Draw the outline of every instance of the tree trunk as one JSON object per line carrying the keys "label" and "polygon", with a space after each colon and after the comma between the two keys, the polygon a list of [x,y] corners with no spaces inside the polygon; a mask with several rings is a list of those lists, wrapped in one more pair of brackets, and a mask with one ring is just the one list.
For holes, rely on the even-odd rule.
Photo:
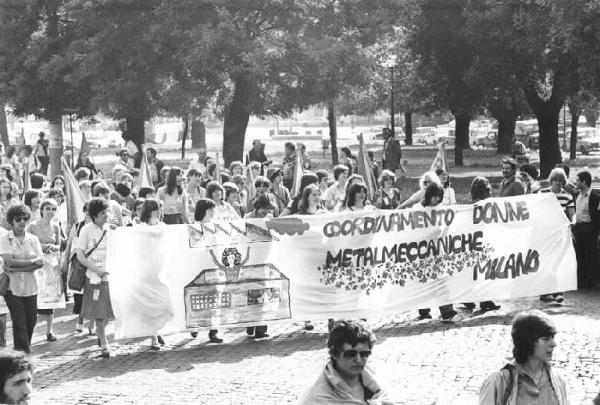
{"label": "tree trunk", "polygon": [[339,162],[338,158],[337,141],[337,131],[335,111],[335,105],[333,101],[328,102],[328,111],[327,118],[329,126],[329,133],[331,146],[332,160],[332,165],[336,166]]}
{"label": "tree trunk", "polygon": [[578,136],[577,132],[577,128],[580,115],[581,112],[579,108],[575,107],[576,106],[569,105],[571,116],[572,121],[571,124],[570,147],[570,159],[572,160],[576,159],[577,141]]}
{"label": "tree trunk", "polygon": [[4,144],[5,148],[9,146],[10,142],[8,134],[7,119],[5,109],[5,105],[4,100],[0,99],[0,141]]}
{"label": "tree trunk", "polygon": [[131,140],[135,144],[137,148],[137,152],[134,157],[134,164],[136,168],[140,168],[142,153],[142,145],[146,142],[145,137],[145,122],[144,118],[140,117],[127,117],[126,120],[127,127],[125,140]]}
{"label": "tree trunk", "polygon": [[191,133],[192,149],[206,149],[206,129],[204,123],[199,119],[193,119],[191,125]]}
{"label": "tree trunk", "polygon": [[181,155],[181,159],[185,159],[185,146],[188,134],[189,122],[189,118],[184,116],[183,120],[184,126],[183,125],[182,138]]}
{"label": "tree trunk", "polygon": [[405,145],[411,145],[413,144],[412,135],[412,113],[413,112],[409,111],[404,113],[405,125]]}
{"label": "tree trunk", "polygon": [[513,156],[514,152],[515,133],[516,121],[517,120],[504,117],[504,119],[498,119],[498,136],[497,153],[500,154]]}
{"label": "tree trunk", "polygon": [[61,160],[63,152],[62,125],[62,117],[60,112],[48,112],[49,130],[49,144],[50,166],[50,176],[53,177],[62,174]]}
{"label": "tree trunk", "polygon": [[469,113],[463,112],[453,113],[455,118],[455,159],[454,166],[464,166],[463,157],[463,150],[469,148],[469,128],[471,117]]}
{"label": "tree trunk", "polygon": [[583,113],[586,119],[587,125],[593,127],[595,127],[598,120],[599,114],[599,112],[597,104],[593,107],[589,107],[584,109]]}
{"label": "tree trunk", "polygon": [[235,81],[234,94],[231,103],[227,106],[224,117],[223,140],[223,155],[225,166],[228,167],[232,161],[243,161],[245,138],[245,134],[250,115],[249,105],[252,89],[252,84],[247,78],[240,76]]}

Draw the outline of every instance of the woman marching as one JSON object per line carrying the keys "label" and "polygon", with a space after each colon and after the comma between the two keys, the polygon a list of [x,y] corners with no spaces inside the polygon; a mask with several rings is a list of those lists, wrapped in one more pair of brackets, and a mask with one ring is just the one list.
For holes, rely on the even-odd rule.
{"label": "woman marching", "polygon": [[32,222],[27,226],[26,231],[36,236],[41,244],[43,253],[44,263],[43,268],[37,272],[40,292],[38,298],[38,314],[43,316],[46,321],[46,339],[50,342],[58,340],[53,333],[53,326],[54,312],[53,308],[48,308],[49,304],[45,301],[57,301],[62,294],[62,280],[59,263],[60,262],[61,232],[58,224],[53,220],[57,212],[57,203],[52,199],[46,199],[41,203],[40,208],[41,218]]}
{"label": "woman marching", "polygon": [[167,179],[166,185],[158,189],[157,194],[157,198],[163,202],[163,211],[164,215],[163,219],[166,224],[177,224],[190,223],[187,213],[186,205],[188,200],[187,192],[183,190],[182,186],[183,182],[183,174],[181,168],[173,167],[169,172]]}

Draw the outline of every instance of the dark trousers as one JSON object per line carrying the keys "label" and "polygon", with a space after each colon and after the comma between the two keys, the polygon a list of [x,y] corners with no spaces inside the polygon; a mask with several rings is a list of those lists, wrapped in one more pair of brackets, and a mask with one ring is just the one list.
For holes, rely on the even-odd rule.
{"label": "dark trousers", "polygon": [[2,348],[6,347],[6,332],[7,314],[0,314],[0,348]]}
{"label": "dark trousers", "polygon": [[37,295],[23,297],[15,296],[10,291],[5,295],[5,300],[10,312],[12,322],[14,346],[15,350],[25,351],[26,353],[30,353],[30,346],[33,333],[37,320]]}
{"label": "dark trousers", "polygon": [[[293,177],[291,178],[283,178],[282,182],[285,187],[291,192],[293,187],[293,183],[294,181]],[[292,196],[290,197],[294,197],[296,196]]]}
{"label": "dark trousers", "polygon": [[594,283],[598,282],[598,276],[596,267],[597,257],[597,242],[598,232],[594,226],[590,223],[582,223],[573,225],[573,234],[575,241],[575,247],[577,262],[577,268],[578,288],[592,287]]}
{"label": "dark trousers", "polygon": [[38,156],[38,158],[40,165],[39,172],[43,174],[43,175],[47,175],[48,168],[50,160],[49,156]]}

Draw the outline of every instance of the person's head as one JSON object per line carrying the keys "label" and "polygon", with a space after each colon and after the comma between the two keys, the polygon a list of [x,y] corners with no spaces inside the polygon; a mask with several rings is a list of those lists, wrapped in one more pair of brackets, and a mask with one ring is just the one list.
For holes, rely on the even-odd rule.
{"label": "person's head", "polygon": [[230,204],[239,202],[239,190],[238,186],[234,183],[230,182],[223,183],[223,185],[225,192],[225,201],[229,203]]}
{"label": "person's head", "polygon": [[5,404],[27,404],[33,391],[33,364],[29,356],[25,352],[3,349],[0,352],[0,388],[0,403]]}
{"label": "person's head", "polygon": [[301,178],[300,183],[300,189],[298,193],[301,196],[303,191],[308,185],[313,184],[318,185],[318,178],[314,173],[310,172],[304,172],[304,173]]}
{"label": "person's head", "polygon": [[30,174],[30,184],[32,189],[41,189],[44,187],[44,183],[45,179],[44,175],[40,173],[34,173]]}
{"label": "person's head", "polygon": [[169,172],[166,183],[166,190],[167,194],[172,195],[176,190],[179,195],[184,191],[182,190],[183,178],[183,173],[181,169],[177,167],[173,167]]}
{"label": "person's head", "polygon": [[383,140],[387,139],[393,135],[392,132],[389,128],[385,127],[382,130],[382,137],[385,139]]}
{"label": "person's head", "polygon": [[211,199],[215,202],[219,201],[220,202],[222,201],[225,196],[225,193],[223,187],[219,182],[215,181],[212,181],[207,184],[206,189],[206,196]]}
{"label": "person's head", "polygon": [[430,207],[435,206],[441,203],[443,199],[444,191],[443,187],[438,183],[432,182],[426,187],[423,199],[422,205],[425,207]]}
{"label": "person's head", "polygon": [[253,178],[255,178],[260,175],[261,167],[261,162],[251,161],[248,166],[249,166]]}
{"label": "person's head", "polygon": [[567,176],[565,172],[562,168],[560,168],[554,167],[556,168],[552,169],[549,175],[548,180],[551,187],[556,188],[560,190],[561,189],[566,185],[567,181]]}
{"label": "person's head", "polygon": [[421,189],[424,190],[431,183],[436,183],[441,186],[442,186],[441,182],[437,174],[433,171],[428,171],[423,174],[419,180],[419,184]]}
{"label": "person's head", "polygon": [[436,175],[439,177],[440,181],[444,188],[449,187],[450,185],[450,178],[446,170],[442,169],[443,168],[439,168],[435,170]]}
{"label": "person's head", "polygon": [[261,141],[257,139],[255,139],[254,141],[253,139],[252,146],[254,150],[259,150],[261,145]]}
{"label": "person's head", "polygon": [[48,198],[54,199],[57,203],[59,205],[60,205],[64,202],[65,198],[65,194],[61,189],[55,188],[48,191]]}
{"label": "person's head", "polygon": [[45,134],[42,130],[42,132],[39,132],[38,136],[40,140],[44,139],[45,138]]}
{"label": "person's head", "polygon": [[156,192],[154,188],[150,187],[141,187],[138,192],[139,199],[140,198],[144,199],[151,198],[155,198],[156,196]]}
{"label": "person's head", "polygon": [[139,217],[140,221],[150,225],[154,225],[158,223],[160,219],[160,203],[157,199],[149,198],[142,201]]}
{"label": "person's head", "polygon": [[521,175],[521,180],[524,182],[528,183],[534,180],[537,180],[539,173],[538,169],[534,166],[530,164],[524,164],[519,168]]}
{"label": "person's head", "polygon": [[590,172],[586,171],[582,171],[576,174],[576,187],[581,190],[588,189],[591,187],[592,177]]}
{"label": "person's head", "polygon": [[273,168],[268,170],[267,177],[271,182],[271,183],[280,184],[283,178],[283,172],[281,169],[277,168]]}
{"label": "person's head", "polygon": [[290,142],[286,142],[284,146],[284,150],[285,156],[289,157],[294,153],[296,148],[294,144]]}
{"label": "person's head", "polygon": [[207,168],[214,164],[216,164],[216,159],[210,156],[205,156],[204,161],[204,166]]}
{"label": "person's head", "polygon": [[257,176],[255,180],[254,185],[258,194],[266,194],[269,190],[271,186],[271,183],[266,177],[262,176]]}
{"label": "person's head", "polygon": [[12,182],[14,179],[14,168],[9,164],[4,164],[0,166],[0,176],[7,179]]}
{"label": "person's head", "polygon": [[5,197],[9,201],[12,197],[12,186],[11,182],[7,179],[6,178],[2,178],[1,180],[0,178],[0,196]]}
{"label": "person's head", "polygon": [[241,190],[243,187],[246,180],[246,178],[242,175],[233,175],[231,179],[231,182],[235,184],[238,188],[238,190]]}
{"label": "person's head", "polygon": [[121,196],[125,198],[129,196],[131,192],[131,189],[126,182],[120,182],[115,185],[115,191]]}
{"label": "person's head", "polygon": [[327,344],[330,359],[334,367],[344,379],[353,379],[359,377],[364,370],[366,364],[375,343],[375,334],[362,321],[338,320],[334,322],[328,337]]}
{"label": "person's head", "polygon": [[10,145],[6,147],[6,149],[5,153],[6,157],[10,159],[16,152],[16,147],[12,145]]}
{"label": "person's head", "polygon": [[304,143],[298,143],[298,148],[301,153],[304,153],[306,150],[306,145],[305,147]]}
{"label": "person's head", "polygon": [[386,170],[388,169],[382,171],[379,179],[379,183],[380,187],[385,188],[391,188],[394,186],[395,182],[395,174],[390,170]]}
{"label": "person's head", "polygon": [[129,157],[129,153],[127,149],[125,148],[123,148],[119,150],[118,155],[122,161],[126,163],[128,161]]}
{"label": "person's head", "polygon": [[328,186],[329,178],[329,173],[324,169],[320,169],[315,172],[315,173],[318,179],[318,183],[319,187],[323,187],[324,188]]}
{"label": "person's head", "polygon": [[212,199],[204,198],[200,198],[197,202],[195,207],[194,216],[195,221],[200,222],[210,222],[214,215],[214,210],[216,206]]}
{"label": "person's head", "polygon": [[554,337],[556,334],[556,329],[553,323],[546,314],[538,310],[531,310],[518,313],[513,320],[511,334],[514,346],[513,353],[516,362],[522,364],[526,362],[532,357],[543,362],[549,362],[552,358],[552,352],[555,346]]}
{"label": "person's head", "polygon": [[79,182],[89,180],[91,175],[91,171],[87,168],[85,167],[81,167],[77,169],[76,169],[73,175],[76,181],[79,183]]}
{"label": "person's head", "polygon": [[244,169],[244,167],[241,161],[234,161],[230,163],[229,169],[232,175],[234,175],[238,174],[243,175]]}
{"label": "person's head", "polygon": [[339,164],[341,165],[335,165],[333,172],[334,176],[334,180],[335,180],[342,184],[346,181],[348,176],[349,170],[347,166]]}
{"label": "person's head", "polygon": [[91,219],[95,224],[101,227],[105,224],[108,218],[108,209],[109,207],[108,202],[105,198],[99,197],[93,197],[88,203],[88,212]]}
{"label": "person's head", "polygon": [[53,178],[53,179],[50,186],[51,189],[58,188],[64,191],[65,185],[65,180],[63,176],[62,175],[58,175]]}
{"label": "person's head", "polygon": [[40,214],[41,218],[45,219],[50,220],[54,217],[57,211],[57,206],[58,208],[57,202],[52,198],[48,198],[44,200],[43,200],[40,205]]}
{"label": "person's head", "polygon": [[347,191],[349,187],[354,184],[364,184],[364,177],[363,179],[362,175],[358,174],[354,173],[356,174],[352,174],[347,180],[347,186],[346,184],[347,189]]}
{"label": "person's head", "polygon": [[555,168],[559,168],[563,169],[568,179],[570,175],[570,166],[567,164],[563,163],[560,163],[555,165]]}
{"label": "person's head", "polygon": [[92,192],[92,182],[88,180],[84,180],[80,182],[79,181],[78,185],[81,192],[82,192],[84,196],[91,196]]}
{"label": "person's head", "polygon": [[476,176],[472,181],[470,189],[470,193],[472,202],[477,202],[491,197],[492,188],[488,179],[482,176]]}
{"label": "person's head", "polygon": [[23,198],[23,203],[31,209],[38,209],[41,202],[42,197],[42,193],[38,190],[28,190],[24,193]]}
{"label": "person's head", "polygon": [[505,179],[507,179],[513,177],[516,173],[518,166],[517,162],[513,159],[509,157],[506,157],[502,159],[502,174]]}
{"label": "person's head", "polygon": [[105,183],[101,182],[93,186],[93,197],[101,197],[107,199],[109,195],[110,191],[108,187]]}
{"label": "person's head", "polygon": [[301,199],[298,205],[299,212],[302,214],[307,214],[309,209],[314,209],[319,207],[322,199],[321,191],[315,182],[314,184],[310,184],[303,189]]}
{"label": "person's head", "polygon": [[16,233],[22,234],[25,230],[25,228],[31,216],[31,212],[28,206],[24,204],[19,203],[9,207],[6,214],[6,218],[7,222],[12,228]]}
{"label": "person's head", "polygon": [[351,185],[347,190],[346,197],[344,204],[344,206],[349,207],[353,207],[355,206],[362,207],[366,204],[367,194],[367,189],[365,185],[360,183],[356,183]]}
{"label": "person's head", "polygon": [[171,167],[169,166],[163,166],[163,167],[160,171],[160,178],[164,180],[162,181],[165,181],[165,178],[166,180],[171,169]]}
{"label": "person's head", "polygon": [[275,208],[270,201],[267,195],[258,195],[254,200],[252,204],[254,209],[255,217],[260,218],[265,218],[268,214],[272,214]]}
{"label": "person's head", "polygon": [[147,148],[146,151],[148,158],[152,159],[156,158],[157,154],[157,153],[156,149],[149,147],[151,148]]}
{"label": "person's head", "polygon": [[352,156],[352,155],[351,151],[349,147],[342,147],[340,150],[342,154],[342,158],[351,158]]}
{"label": "person's head", "polygon": [[136,198],[134,201],[132,213],[132,217],[135,218],[135,217],[140,218],[142,207],[145,200],[144,198]]}
{"label": "person's head", "polygon": [[201,173],[197,170],[193,168],[192,168],[187,171],[187,181],[188,185],[195,186],[199,185],[201,181]]}
{"label": "person's head", "polygon": [[133,177],[130,173],[124,172],[122,173],[121,174],[120,179],[117,179],[117,182],[121,182],[125,184],[129,187],[130,190],[133,190],[134,184],[134,179]]}

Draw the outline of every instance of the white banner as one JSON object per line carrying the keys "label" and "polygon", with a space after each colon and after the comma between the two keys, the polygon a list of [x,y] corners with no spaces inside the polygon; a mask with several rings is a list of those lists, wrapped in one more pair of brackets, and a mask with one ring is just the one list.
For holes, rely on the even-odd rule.
{"label": "white banner", "polygon": [[376,318],[389,316],[408,310],[452,303],[515,298],[576,289],[576,262],[568,221],[553,194],[545,194],[486,200],[474,205],[461,205],[397,211],[373,211],[235,221],[208,225],[181,225],[123,228],[108,233],[107,262],[117,338],[148,336],[159,331],[164,334],[185,329],[253,325],[281,320],[301,321],[343,317],[352,318]]}

